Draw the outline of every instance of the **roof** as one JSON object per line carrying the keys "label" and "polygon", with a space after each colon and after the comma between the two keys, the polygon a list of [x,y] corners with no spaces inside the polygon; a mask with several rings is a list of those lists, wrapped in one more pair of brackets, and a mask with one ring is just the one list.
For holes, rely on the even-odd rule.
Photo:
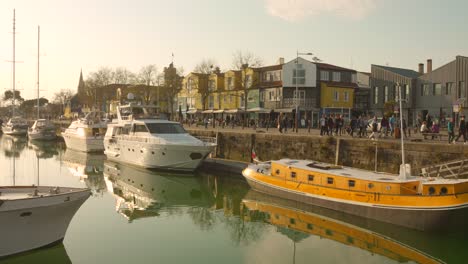
{"label": "roof", "polygon": [[319,69],[325,69],[334,70],[343,71],[356,72],[356,70],[345,68],[338,66],[330,64],[324,63],[315,63]]}
{"label": "roof", "polygon": [[338,87],[347,88],[356,88],[360,87],[355,83],[347,82],[342,82],[324,81],[320,81],[323,83],[327,84],[327,86],[330,86],[340,88]]}
{"label": "roof", "polygon": [[372,65],[381,68],[399,75],[410,78],[417,78],[422,75],[420,73],[413,70],[401,68],[392,67],[379,65]]}
{"label": "roof", "polygon": [[278,70],[282,70],[283,66],[283,64],[276,64],[278,65],[273,65],[260,67],[252,68],[253,69],[257,71],[269,71]]}

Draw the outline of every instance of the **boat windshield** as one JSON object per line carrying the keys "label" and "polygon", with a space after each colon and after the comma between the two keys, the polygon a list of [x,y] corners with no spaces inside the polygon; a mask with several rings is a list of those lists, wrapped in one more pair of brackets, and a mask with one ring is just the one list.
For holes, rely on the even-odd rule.
{"label": "boat windshield", "polygon": [[146,125],[148,129],[149,129],[151,134],[182,134],[187,133],[185,129],[179,124],[173,123],[147,123]]}

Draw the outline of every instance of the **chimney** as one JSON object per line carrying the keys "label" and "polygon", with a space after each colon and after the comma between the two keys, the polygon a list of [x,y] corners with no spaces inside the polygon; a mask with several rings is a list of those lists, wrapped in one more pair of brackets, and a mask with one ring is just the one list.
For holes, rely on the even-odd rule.
{"label": "chimney", "polygon": [[420,74],[424,74],[424,64],[423,63],[419,63],[419,70],[418,70]]}
{"label": "chimney", "polygon": [[432,71],[432,59],[428,59],[427,62],[427,73],[433,72]]}
{"label": "chimney", "polygon": [[284,64],[285,61],[283,57],[279,57],[278,62],[279,66],[280,65]]}

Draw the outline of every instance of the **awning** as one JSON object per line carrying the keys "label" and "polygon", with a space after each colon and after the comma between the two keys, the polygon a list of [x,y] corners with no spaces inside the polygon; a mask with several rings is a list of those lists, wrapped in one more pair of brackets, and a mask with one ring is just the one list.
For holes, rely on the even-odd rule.
{"label": "awning", "polygon": [[241,109],[229,109],[231,110],[226,110],[225,113],[231,114],[244,113],[245,111]]}
{"label": "awning", "polygon": [[296,109],[294,108],[282,108],[278,109],[275,109],[274,112],[279,113],[292,113],[293,109]]}
{"label": "awning", "polygon": [[270,113],[271,111],[271,109],[268,109],[260,107],[256,107],[254,108],[248,109],[247,112],[263,113]]}
{"label": "awning", "polygon": [[213,110],[211,109],[209,110],[205,110],[201,113],[206,114],[212,114],[213,112]]}
{"label": "awning", "polygon": [[223,113],[226,111],[223,109],[219,110],[215,110],[212,112],[216,114]]}
{"label": "awning", "polygon": [[202,112],[198,109],[191,109],[185,113],[189,114],[193,114],[200,113]]}

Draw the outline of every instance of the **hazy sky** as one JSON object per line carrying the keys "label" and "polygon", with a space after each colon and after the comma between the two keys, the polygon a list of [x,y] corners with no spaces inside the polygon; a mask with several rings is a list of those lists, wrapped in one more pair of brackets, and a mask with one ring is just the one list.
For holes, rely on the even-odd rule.
{"label": "hazy sky", "polygon": [[41,25],[41,84],[42,94],[49,98],[60,89],[76,89],[81,67],[85,76],[101,66],[117,67],[122,66],[136,72],[142,65],[155,64],[161,69],[171,61],[171,53],[175,53],[175,64],[184,68],[187,74],[202,58],[214,58],[224,70],[230,68],[232,55],[235,50],[248,50],[262,58],[266,64],[274,64],[280,56],[290,60],[295,56],[297,48],[303,52],[312,52],[326,62],[363,71],[370,71],[370,64],[385,64],[417,70],[417,64],[432,57],[435,68],[453,59],[457,55],[468,55],[468,19],[466,15],[468,1],[462,0],[242,0],[233,1],[213,0],[173,0],[169,1],[151,0],[79,0],[0,0],[0,93],[12,87],[11,63],[6,62],[12,58],[12,10],[16,7],[17,21],[16,56],[18,61],[16,78],[18,87],[25,98],[35,98],[36,74],[37,25]]}

